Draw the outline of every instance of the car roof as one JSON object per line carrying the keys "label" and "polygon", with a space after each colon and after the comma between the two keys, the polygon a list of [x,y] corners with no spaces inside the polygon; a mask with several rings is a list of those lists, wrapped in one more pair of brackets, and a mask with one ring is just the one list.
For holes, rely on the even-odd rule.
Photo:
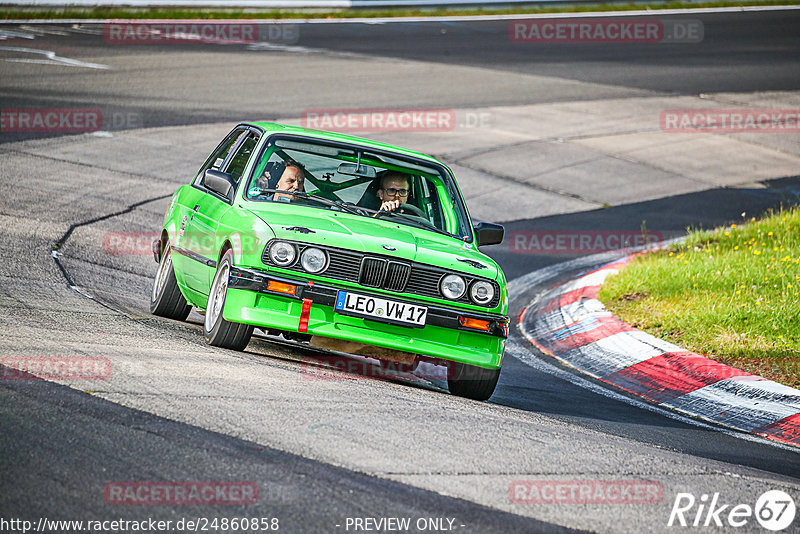
{"label": "car roof", "polygon": [[357,145],[373,149],[394,152],[400,155],[410,156],[436,163],[441,164],[443,163],[429,155],[412,150],[384,143],[347,134],[289,125],[280,123],[270,122],[251,122],[249,123],[243,123],[263,129],[265,134],[280,133],[300,135],[318,139],[323,139]]}

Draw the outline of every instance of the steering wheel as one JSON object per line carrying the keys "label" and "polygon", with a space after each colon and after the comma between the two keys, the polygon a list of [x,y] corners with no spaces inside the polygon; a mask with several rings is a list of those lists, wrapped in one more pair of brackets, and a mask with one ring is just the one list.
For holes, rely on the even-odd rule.
{"label": "steering wheel", "polygon": [[[411,204],[405,203],[401,203],[398,208],[391,211],[396,212],[404,211],[408,214],[423,218],[427,221],[427,217],[421,209]],[[377,216],[381,216],[382,213],[390,213],[387,211],[382,211],[378,210]]]}

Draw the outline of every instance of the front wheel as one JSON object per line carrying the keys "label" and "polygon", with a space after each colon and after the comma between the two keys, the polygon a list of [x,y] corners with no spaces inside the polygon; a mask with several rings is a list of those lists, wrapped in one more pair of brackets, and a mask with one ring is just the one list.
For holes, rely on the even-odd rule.
{"label": "front wheel", "polygon": [[500,369],[489,369],[460,363],[454,362],[449,365],[448,374],[448,386],[451,394],[476,400],[483,401],[489,399],[494,392],[500,373]]}
{"label": "front wheel", "polygon": [[167,243],[159,264],[151,294],[150,305],[151,314],[181,321],[185,320],[191,311],[191,307],[182,295],[178,286],[171,257],[171,246]]}
{"label": "front wheel", "polygon": [[254,326],[226,321],[223,317],[223,312],[228,285],[228,281],[233,263],[233,254],[232,250],[227,250],[219,264],[212,283],[205,313],[204,328],[205,340],[209,345],[240,351],[244,349],[249,342],[253,332]]}

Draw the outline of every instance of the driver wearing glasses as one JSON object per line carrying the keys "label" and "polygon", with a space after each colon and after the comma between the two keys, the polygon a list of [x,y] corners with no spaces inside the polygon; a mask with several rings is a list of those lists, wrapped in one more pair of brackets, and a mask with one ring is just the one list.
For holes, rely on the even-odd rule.
{"label": "driver wearing glasses", "polygon": [[410,182],[408,176],[402,173],[397,172],[393,172],[384,176],[381,181],[381,186],[377,191],[377,195],[381,203],[380,211],[393,211],[399,208],[401,204],[407,203],[410,190]]}

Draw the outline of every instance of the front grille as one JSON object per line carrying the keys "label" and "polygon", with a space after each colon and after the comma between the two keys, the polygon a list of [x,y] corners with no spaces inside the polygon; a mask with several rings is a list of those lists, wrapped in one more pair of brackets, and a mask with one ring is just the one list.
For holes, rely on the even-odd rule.
{"label": "front grille", "polygon": [[386,277],[387,265],[387,261],[379,258],[365,257],[362,261],[359,279],[359,283],[367,287],[373,287],[377,288],[382,286]]}
{"label": "front grille", "polygon": [[394,262],[389,262],[388,266],[387,275],[384,284],[385,289],[392,291],[402,292],[405,288],[411,269],[410,265],[404,263]]}
{"label": "front grille", "polygon": [[[312,245],[326,251],[329,258],[328,268],[320,276],[331,279],[357,283],[365,287],[384,289],[388,291],[418,295],[438,299],[445,300],[439,290],[439,283],[444,274],[456,272],[422,264],[400,262],[389,256],[365,256],[361,253],[326,246]],[[456,273],[463,276],[468,286],[477,279],[488,280],[495,288],[495,299],[482,307],[495,308],[500,302],[500,288],[496,282],[461,272]],[[300,273],[306,273],[298,261],[285,269]],[[265,265],[274,265],[269,257],[268,244],[263,253],[262,260]],[[474,305],[466,292],[457,302]],[[298,249],[298,258],[309,244],[294,242]]]}
{"label": "front grille", "polygon": [[[353,253],[334,252],[328,249],[329,265],[323,275],[327,277],[350,282],[358,282],[361,262],[361,254]],[[293,270],[303,271],[301,267]]]}
{"label": "front grille", "polygon": [[442,298],[439,289],[439,283],[444,273],[442,272],[425,269],[416,265],[412,268],[406,291],[434,298]]}

